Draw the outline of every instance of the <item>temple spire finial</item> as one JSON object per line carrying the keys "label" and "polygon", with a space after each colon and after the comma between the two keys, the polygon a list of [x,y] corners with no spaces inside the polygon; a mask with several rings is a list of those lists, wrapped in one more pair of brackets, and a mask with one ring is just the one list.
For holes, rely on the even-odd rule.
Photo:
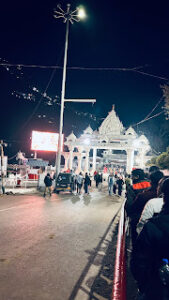
{"label": "temple spire finial", "polygon": [[112,110],[115,110],[115,104],[112,105]]}

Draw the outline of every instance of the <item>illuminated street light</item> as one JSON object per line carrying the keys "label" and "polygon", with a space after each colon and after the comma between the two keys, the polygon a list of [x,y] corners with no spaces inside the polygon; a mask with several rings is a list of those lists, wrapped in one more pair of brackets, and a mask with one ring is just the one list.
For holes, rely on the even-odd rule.
{"label": "illuminated street light", "polygon": [[83,19],[86,18],[86,14],[84,9],[82,8],[78,8],[78,14],[77,14],[79,18],[79,19]]}
{"label": "illuminated street light", "polygon": [[62,18],[64,23],[66,23],[66,31],[65,44],[64,59],[63,72],[62,85],[61,100],[60,119],[59,135],[58,144],[58,150],[56,164],[56,178],[60,171],[61,153],[61,140],[63,128],[63,115],[64,111],[65,93],[66,73],[67,58],[68,46],[69,25],[69,21],[72,25],[74,22],[79,22],[80,20],[81,19],[85,17],[85,13],[83,9],[81,8],[77,8],[76,10],[72,11],[70,9],[70,4],[67,4],[67,9],[68,10],[64,11],[59,4],[57,7],[58,10],[53,11],[55,12],[54,17],[57,18]]}

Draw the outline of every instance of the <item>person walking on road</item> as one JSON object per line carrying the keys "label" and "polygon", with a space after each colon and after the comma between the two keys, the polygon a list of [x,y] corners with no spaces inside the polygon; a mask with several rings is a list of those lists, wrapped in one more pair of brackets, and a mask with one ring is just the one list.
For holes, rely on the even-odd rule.
{"label": "person walking on road", "polygon": [[48,190],[50,197],[52,193],[52,180],[53,180],[50,175],[48,172],[44,179],[45,186],[44,197],[45,197],[47,192]]}
{"label": "person walking on road", "polygon": [[113,193],[116,194],[117,186],[117,182],[116,184],[117,179],[117,175],[114,176],[113,189]]}
{"label": "person walking on road", "polygon": [[96,183],[96,188],[98,188],[99,180],[99,174],[96,172],[94,176],[94,179]]}
{"label": "person walking on road", "polygon": [[77,194],[81,194],[81,190],[83,183],[83,177],[81,171],[78,176],[77,174]]}
{"label": "person walking on road", "polygon": [[122,188],[124,183],[123,179],[120,177],[118,178],[116,184],[117,182],[118,191],[118,195],[121,196],[122,192]]}
{"label": "person walking on road", "polygon": [[112,195],[113,191],[113,174],[110,174],[108,178],[108,187],[109,195]]}
{"label": "person walking on road", "polygon": [[102,191],[102,187],[103,177],[101,173],[99,173],[98,182],[98,190],[101,191]]}
{"label": "person walking on road", "polygon": [[91,183],[90,176],[89,178],[88,173],[86,173],[85,176],[84,182],[84,186],[85,194],[89,194],[89,189],[88,188]]}

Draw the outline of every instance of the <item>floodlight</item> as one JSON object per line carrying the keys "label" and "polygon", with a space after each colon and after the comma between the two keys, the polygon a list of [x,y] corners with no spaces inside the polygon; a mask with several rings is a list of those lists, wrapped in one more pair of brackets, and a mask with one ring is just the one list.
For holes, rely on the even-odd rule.
{"label": "floodlight", "polygon": [[86,14],[84,8],[80,7],[79,9],[78,7],[78,11],[77,15],[79,19],[82,19],[86,18]]}

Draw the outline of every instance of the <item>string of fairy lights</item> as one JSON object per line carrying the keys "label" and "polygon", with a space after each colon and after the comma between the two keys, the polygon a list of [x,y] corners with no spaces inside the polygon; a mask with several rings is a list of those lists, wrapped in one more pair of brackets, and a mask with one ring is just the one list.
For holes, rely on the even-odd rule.
{"label": "string of fairy lights", "polygon": [[[23,100],[31,102],[36,102],[39,95],[43,101],[43,104],[50,107],[56,105],[60,106],[60,97],[56,95],[52,97],[48,95],[47,90],[43,92],[35,86],[30,86],[28,83],[28,92],[15,91],[15,90],[10,93],[19,100]],[[6,70],[10,75],[15,77],[17,80],[21,80],[25,79],[25,75],[22,68],[32,68],[51,69],[55,70],[58,69],[62,69],[62,67],[56,66],[31,65],[21,64],[10,64],[7,60],[0,58],[0,66]],[[168,78],[147,73],[142,70],[145,66],[138,66],[140,67],[128,68],[95,68],[73,67],[69,67],[68,69],[76,70],[99,71],[127,71],[140,73],[140,74],[153,77],[162,80],[168,81]],[[75,110],[72,106],[68,108],[77,115],[77,116],[87,118],[95,122],[100,123],[100,121],[104,119],[103,117],[99,117],[89,112],[84,112]],[[164,111],[159,112],[152,116],[151,115],[159,105],[159,104],[165,99],[161,98],[152,110],[144,119],[137,123],[132,125],[133,127],[138,125],[162,114]],[[55,124],[55,118],[50,117],[46,114],[40,114],[40,113],[35,116],[40,119],[47,119],[49,124]],[[76,126],[72,124],[72,128],[76,128]]]}

